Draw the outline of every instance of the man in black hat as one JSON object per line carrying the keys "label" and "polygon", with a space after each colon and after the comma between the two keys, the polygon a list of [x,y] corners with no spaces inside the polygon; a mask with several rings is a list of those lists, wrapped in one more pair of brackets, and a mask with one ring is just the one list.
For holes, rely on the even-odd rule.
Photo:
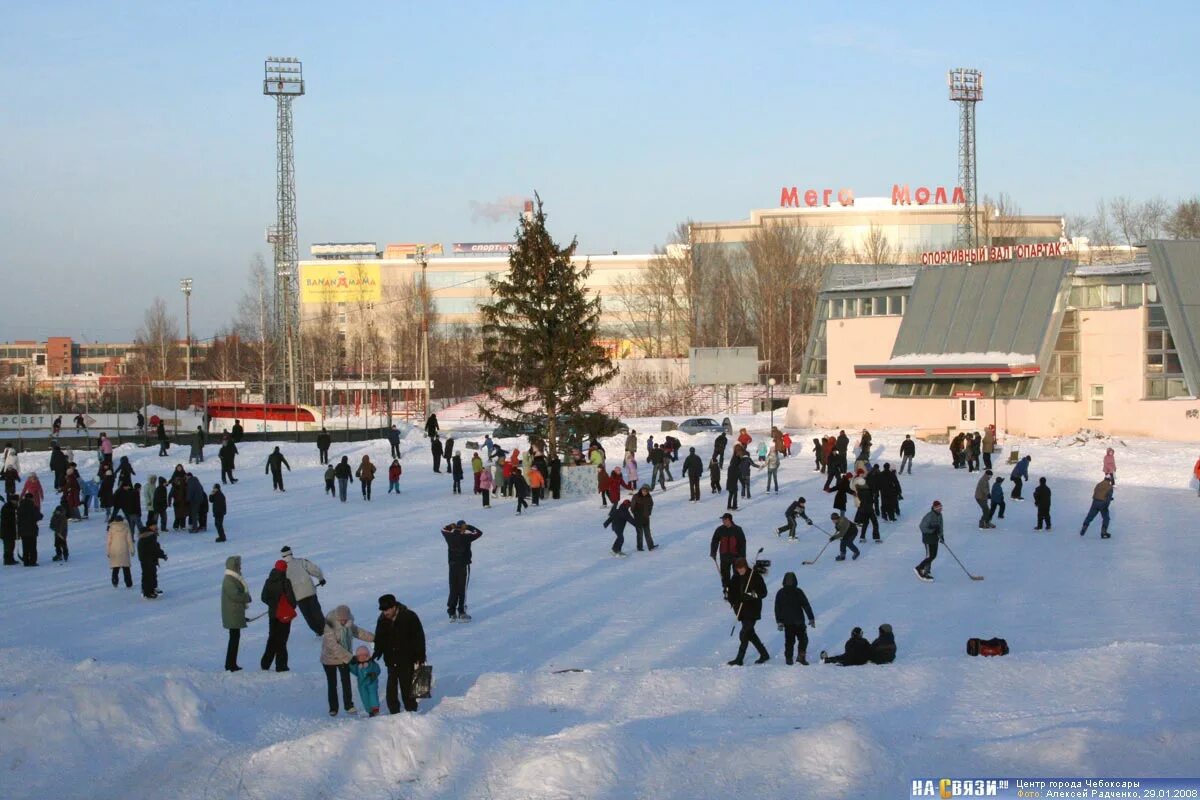
{"label": "man in black hat", "polygon": [[727,598],[734,562],[739,558],[744,558],[746,554],[746,541],[743,529],[734,523],[732,514],[726,512],[721,519],[721,523],[715,530],[710,543],[710,557],[715,563],[720,554],[719,567],[724,592]]}
{"label": "man in black hat", "polygon": [[413,694],[413,681],[415,668],[426,662],[426,646],[423,628],[417,615],[410,609],[399,603],[393,594],[385,594],[379,598],[378,605],[381,613],[376,623],[373,659],[383,658],[387,671],[386,701],[390,714],[400,713],[402,700],[404,711],[414,712],[418,710],[417,702]]}
{"label": "man in black hat", "polygon": [[450,622],[469,622],[472,618],[465,610],[465,599],[472,558],[471,546],[473,542],[482,536],[482,531],[461,519],[454,523],[446,525],[441,531],[448,548],[449,578],[449,593],[447,609]]}

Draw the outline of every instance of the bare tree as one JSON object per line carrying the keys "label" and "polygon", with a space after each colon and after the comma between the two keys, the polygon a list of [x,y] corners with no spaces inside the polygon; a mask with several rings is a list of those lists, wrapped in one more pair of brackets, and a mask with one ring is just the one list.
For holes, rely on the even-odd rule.
{"label": "bare tree", "polygon": [[1116,236],[1110,219],[1108,206],[1102,198],[1097,204],[1095,215],[1091,218],[1088,228],[1089,244],[1090,248],[1099,248],[1103,250],[1109,250],[1114,244]]}
{"label": "bare tree", "polygon": [[900,249],[892,244],[883,228],[871,222],[867,233],[862,241],[861,248],[855,253],[856,259],[861,263],[878,265],[898,263]]}
{"label": "bare tree", "polygon": [[251,261],[247,289],[239,301],[232,331],[238,335],[243,343],[254,350],[250,357],[256,359],[258,386],[264,397],[268,392],[268,384],[270,377],[270,367],[274,356],[272,311],[270,294],[272,283],[262,254],[256,254]]}
{"label": "bare tree", "polygon": [[1163,228],[1167,235],[1176,239],[1189,239],[1200,238],[1200,196],[1179,202],[1175,208],[1164,221]]}
{"label": "bare tree", "polygon": [[1020,239],[1028,235],[1028,228],[1021,220],[1021,210],[1007,193],[1001,193],[995,198],[985,195],[980,203],[979,222],[980,241],[989,245],[1000,245],[1015,244]]}
{"label": "bare tree", "polygon": [[162,298],[157,297],[145,313],[143,323],[136,333],[134,340],[136,352],[130,371],[143,381],[163,381],[173,379],[180,374],[181,354],[180,335],[177,321],[168,315],[166,305]]}

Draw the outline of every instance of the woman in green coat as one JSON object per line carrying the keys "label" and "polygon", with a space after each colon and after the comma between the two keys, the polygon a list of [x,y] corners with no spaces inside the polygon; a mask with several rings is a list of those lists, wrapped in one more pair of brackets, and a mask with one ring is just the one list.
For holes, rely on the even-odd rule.
{"label": "woman in green coat", "polygon": [[241,630],[247,626],[246,609],[252,600],[247,584],[241,573],[241,557],[236,555],[227,557],[221,596],[221,613],[223,625],[229,632],[225,663],[225,670],[232,672],[240,671],[241,667],[237,665],[237,660]]}

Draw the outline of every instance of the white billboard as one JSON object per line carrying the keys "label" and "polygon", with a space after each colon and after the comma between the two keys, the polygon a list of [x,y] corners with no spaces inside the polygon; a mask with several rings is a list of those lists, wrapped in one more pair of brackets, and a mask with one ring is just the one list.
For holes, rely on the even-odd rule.
{"label": "white billboard", "polygon": [[721,347],[691,348],[689,355],[689,383],[693,385],[718,385],[751,384],[758,382],[758,366],[757,347]]}

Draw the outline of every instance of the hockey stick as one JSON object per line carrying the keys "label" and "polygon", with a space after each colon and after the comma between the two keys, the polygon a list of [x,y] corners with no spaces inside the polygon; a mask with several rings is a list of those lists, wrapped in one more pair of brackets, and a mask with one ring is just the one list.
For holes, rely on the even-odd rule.
{"label": "hockey stick", "polygon": [[[747,580],[743,590],[743,598],[736,611],[734,624],[731,628],[730,636],[732,637],[741,611],[744,604],[744,596],[752,579],[754,574],[754,566],[748,565],[749,567]],[[755,556],[756,563],[764,548],[760,547]]]}
{"label": "hockey stick", "polygon": [[971,580],[976,581],[980,581],[984,580],[984,576],[976,575],[971,574],[954,553],[943,541],[941,544],[951,555]]}
{"label": "hockey stick", "polygon": [[256,616],[247,618],[246,621],[248,623],[255,621],[266,615],[270,610],[263,612]]}
{"label": "hockey stick", "polygon": [[801,561],[802,565],[813,565],[821,556],[825,550],[834,540],[833,538],[829,538],[815,557],[811,560]]}

